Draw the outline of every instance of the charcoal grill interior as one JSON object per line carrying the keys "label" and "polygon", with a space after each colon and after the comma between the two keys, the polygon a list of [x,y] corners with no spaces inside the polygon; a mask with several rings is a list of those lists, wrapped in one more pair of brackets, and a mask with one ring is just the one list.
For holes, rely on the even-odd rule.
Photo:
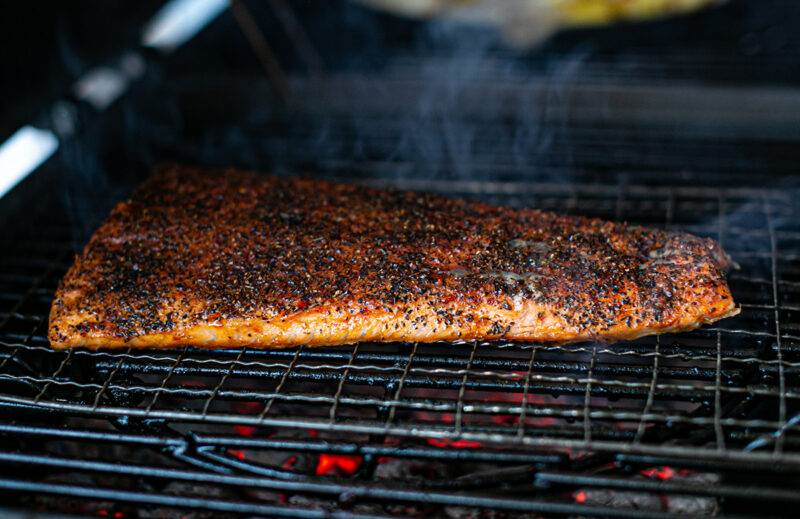
{"label": "charcoal grill interior", "polygon": [[[0,487],[6,507],[34,511],[126,517],[210,516],[375,517],[510,517],[595,516],[627,517],[791,516],[800,498],[800,211],[794,168],[798,161],[796,67],[800,42],[790,41],[756,60],[742,50],[742,30],[762,36],[793,10],[792,2],[770,1],[767,22],[753,16],[754,6],[737,1],[710,12],[623,31],[578,31],[561,35],[534,52],[510,49],[488,31],[401,21],[350,3],[304,6],[294,12],[318,64],[297,58],[297,39],[286,36],[281,2],[243,3],[259,23],[284,68],[289,99],[264,72],[230,10],[173,57],[136,49],[144,63],[143,77],[109,110],[97,110],[74,98],[76,132],[63,137],[59,153],[0,202],[4,230],[0,258]],[[432,192],[684,231],[717,239],[740,266],[728,278],[742,315],[693,332],[612,344],[361,344],[345,347],[283,350],[51,351],[46,338],[48,310],[57,284],[97,223],[157,163],[165,160],[303,174],[370,185]],[[463,41],[463,30],[481,50],[477,59],[448,42]],[[747,101],[763,111],[761,118],[730,111]],[[334,41],[328,26],[332,20],[352,33]],[[693,29],[715,27],[705,39]],[[731,34],[715,34],[727,21]],[[613,50],[628,37],[627,51]]]}

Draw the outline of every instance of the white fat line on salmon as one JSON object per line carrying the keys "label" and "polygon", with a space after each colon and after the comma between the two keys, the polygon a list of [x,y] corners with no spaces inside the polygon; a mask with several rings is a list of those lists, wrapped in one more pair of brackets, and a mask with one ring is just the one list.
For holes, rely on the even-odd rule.
{"label": "white fat line on salmon", "polygon": [[[537,280],[543,277],[541,274],[530,272],[520,274],[506,271],[492,271],[484,272],[470,271],[466,269],[452,269],[445,272],[457,278],[473,275],[480,279],[501,279],[508,285],[516,285],[516,281],[525,281],[525,285],[529,292],[526,296],[535,298],[540,297],[542,294]],[[525,298],[523,293],[516,293],[512,299],[515,305],[520,305]]]}
{"label": "white fat line on salmon", "polygon": [[542,278],[541,274],[530,272],[520,274],[507,271],[490,271],[484,272],[470,271],[466,269],[452,269],[444,272],[455,277],[465,277],[469,275],[474,275],[481,279],[501,278],[505,281],[509,282],[525,280],[532,280]]}
{"label": "white fat line on salmon", "polygon": [[[329,326],[328,328],[329,332],[327,336],[326,335],[322,341],[323,343],[328,342],[329,342],[331,338],[335,335],[337,331],[335,327],[336,326]],[[324,332],[322,328],[319,329],[320,333]]]}
{"label": "white fat line on salmon", "polygon": [[301,331],[299,327],[295,327],[295,329],[291,336],[287,338],[285,342],[288,344],[293,344],[293,342],[295,338],[300,332]]}
{"label": "white fat line on salmon", "polygon": [[551,248],[547,243],[539,241],[526,240],[522,239],[514,239],[510,241],[509,240],[508,245],[514,248],[523,248],[530,249],[534,252],[541,253],[545,253],[550,252]]}
{"label": "white fat line on salmon", "polygon": [[651,259],[639,265],[639,270],[643,270],[656,265],[667,265],[676,263],[673,257],[678,256],[683,256],[696,257],[699,255],[690,250],[668,247],[649,251],[648,256]]}
{"label": "white fat line on salmon", "polygon": [[303,346],[310,344],[313,340],[317,333],[313,330],[309,331],[305,331],[306,334],[310,334],[310,336],[303,342],[299,344]]}

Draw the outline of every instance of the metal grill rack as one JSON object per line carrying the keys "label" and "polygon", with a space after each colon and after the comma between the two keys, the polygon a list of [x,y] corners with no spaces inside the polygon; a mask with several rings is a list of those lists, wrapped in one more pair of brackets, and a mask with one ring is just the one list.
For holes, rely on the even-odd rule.
{"label": "metal grill rack", "polygon": [[[420,25],[390,19],[347,1],[292,4],[321,66],[299,66],[292,39],[271,9],[285,2],[233,2],[248,6],[285,71],[284,85],[264,70],[230,10],[169,59],[135,48],[145,66],[136,84],[108,110],[95,110],[80,99],[64,100],[75,113],[75,134],[64,134],[58,156],[2,200],[0,247],[0,491],[4,506],[112,517],[170,517],[176,509],[207,516],[330,517],[756,517],[796,515],[800,469],[800,222],[797,185],[797,55],[793,0],[733,1],[719,9],[645,27],[558,35],[540,51],[518,52],[501,45],[452,45],[447,36],[434,42]],[[322,349],[53,352],[46,341],[47,317],[55,288],[92,226],[154,162],[163,158],[203,165],[317,175],[385,187],[428,191],[690,232],[718,239],[740,266],[728,278],[742,314],[696,331],[615,344],[370,344]],[[275,92],[282,88],[292,95],[289,103]],[[768,50],[784,34],[786,46]]]}
{"label": "metal grill rack", "polygon": [[[614,508],[606,494],[695,496],[703,505],[692,513],[740,512],[753,505],[779,507],[800,499],[795,489],[800,468],[800,323],[800,232],[794,192],[750,188],[601,186],[597,185],[373,179],[370,184],[449,193],[516,205],[619,219],[718,238],[741,268],[730,274],[731,287],[742,315],[694,332],[613,344],[583,344],[571,346],[504,344],[374,344],[318,349],[208,351],[51,351],[46,340],[47,316],[55,285],[71,262],[71,229],[50,224],[33,236],[14,236],[0,259],[0,411],[17,419],[0,424],[0,487],[26,499],[37,493],[265,515],[319,516],[320,505],[297,500],[287,509],[251,494],[226,499],[160,493],[140,481],[177,482],[313,496],[341,507],[337,515],[399,515],[379,503],[387,501],[575,515],[670,516],[680,511]],[[462,475],[415,480],[374,476],[386,458],[467,464]],[[338,479],[282,464],[289,455],[347,455],[359,460],[356,472]],[[32,476],[43,471],[123,478],[128,482],[93,485],[44,480]],[[137,458],[79,455],[60,446],[64,443],[112,445],[117,453],[138,451]],[[640,475],[662,465],[712,479],[671,481]]]}

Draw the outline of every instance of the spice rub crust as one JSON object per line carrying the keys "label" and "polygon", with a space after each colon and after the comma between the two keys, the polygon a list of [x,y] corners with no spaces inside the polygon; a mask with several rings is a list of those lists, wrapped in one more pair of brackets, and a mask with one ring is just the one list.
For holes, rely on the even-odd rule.
{"label": "spice rub crust", "polygon": [[170,165],[160,167],[128,200],[118,204],[86,246],[60,284],[51,308],[49,338],[53,348],[89,347],[231,347],[278,348],[298,345],[321,346],[367,341],[446,341],[475,339],[556,342],[628,339],[650,334],[687,330],[738,313],[724,277],[730,260],[714,240],[593,219],[504,207],[422,193],[385,190],[315,180],[261,175],[237,170],[218,171]]}

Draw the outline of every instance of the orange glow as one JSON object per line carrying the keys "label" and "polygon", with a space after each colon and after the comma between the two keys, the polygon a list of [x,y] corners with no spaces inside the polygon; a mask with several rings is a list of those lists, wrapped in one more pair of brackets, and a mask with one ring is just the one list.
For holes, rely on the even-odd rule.
{"label": "orange glow", "polygon": [[518,381],[522,380],[526,377],[527,373],[522,371],[514,371],[516,372],[512,372],[511,376],[509,378],[512,380]]}
{"label": "orange glow", "polygon": [[233,409],[239,413],[246,414],[257,414],[261,412],[264,408],[264,404],[260,402],[254,401],[240,401],[234,402],[232,404]]}
{"label": "orange glow", "polygon": [[575,495],[575,498],[576,502],[580,503],[584,503],[586,501],[587,497],[586,493],[584,492],[580,492]]}
{"label": "orange glow", "polygon": [[651,468],[641,471],[640,473],[645,476],[651,478],[656,477],[661,480],[666,480],[671,478],[676,475],[676,471],[668,466],[663,466],[659,468]]}
{"label": "orange glow", "polygon": [[245,456],[243,451],[239,450],[229,449],[228,452],[243,461],[245,460]]}
{"label": "orange glow", "polygon": [[465,439],[453,440],[449,438],[430,438],[426,441],[435,447],[444,448],[450,447],[457,448],[474,448],[483,446],[480,442]]}
{"label": "orange glow", "polygon": [[251,437],[254,434],[256,429],[253,427],[247,426],[238,425],[234,426],[234,428],[239,435]]}
{"label": "orange glow", "polygon": [[337,476],[348,476],[354,474],[362,464],[363,458],[355,456],[321,454],[316,469],[316,475]]}
{"label": "orange glow", "polygon": [[491,421],[495,423],[508,426],[509,425],[516,425],[519,421],[519,417],[516,415],[497,415],[491,417]]}

